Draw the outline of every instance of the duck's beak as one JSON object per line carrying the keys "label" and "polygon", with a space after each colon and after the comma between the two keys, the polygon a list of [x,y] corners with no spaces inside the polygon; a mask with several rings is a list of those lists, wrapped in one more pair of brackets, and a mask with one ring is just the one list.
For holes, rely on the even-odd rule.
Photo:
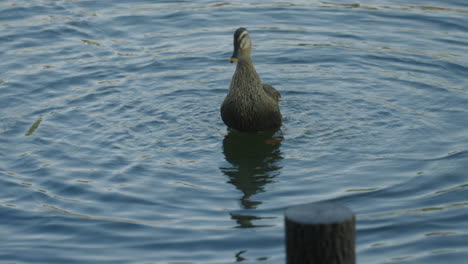
{"label": "duck's beak", "polygon": [[230,59],[228,60],[232,63],[237,62],[238,60],[238,51],[236,50],[235,49]]}

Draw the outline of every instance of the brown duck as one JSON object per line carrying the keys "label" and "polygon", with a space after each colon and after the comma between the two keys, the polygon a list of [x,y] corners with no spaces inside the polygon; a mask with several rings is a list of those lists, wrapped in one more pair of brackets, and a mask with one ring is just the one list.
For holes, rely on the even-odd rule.
{"label": "brown duck", "polygon": [[234,34],[234,51],[230,61],[237,62],[236,70],[232,78],[228,93],[221,107],[221,113],[222,119],[228,127],[239,131],[252,132],[272,130],[278,130],[282,123],[282,117],[278,103],[281,97],[280,93],[273,86],[261,82],[261,80],[254,67],[251,56],[252,45],[247,29],[243,28],[238,28]]}

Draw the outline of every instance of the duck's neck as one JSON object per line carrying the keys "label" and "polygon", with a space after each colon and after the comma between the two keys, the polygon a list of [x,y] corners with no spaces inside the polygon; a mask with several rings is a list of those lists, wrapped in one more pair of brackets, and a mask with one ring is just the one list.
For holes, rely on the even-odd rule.
{"label": "duck's neck", "polygon": [[244,87],[252,89],[257,87],[260,88],[261,86],[261,80],[254,67],[252,59],[250,56],[241,56],[238,61],[237,63],[235,75],[234,80],[237,80],[238,83],[234,84],[238,87]]}

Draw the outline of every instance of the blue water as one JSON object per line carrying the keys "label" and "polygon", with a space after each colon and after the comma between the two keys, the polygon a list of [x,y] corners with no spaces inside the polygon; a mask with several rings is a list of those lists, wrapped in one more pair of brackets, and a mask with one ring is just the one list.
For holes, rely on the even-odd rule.
{"label": "blue water", "polygon": [[[250,1],[220,2],[204,0],[194,1],[22,1],[0,1],[0,263],[237,263],[284,263],[283,211],[286,207],[307,202],[334,201],[350,207],[357,215],[357,263],[465,263],[468,255],[468,5],[462,0],[436,1],[302,1],[276,2]],[[236,66],[227,62],[232,50],[232,33],[240,26],[248,27],[253,42],[255,67],[264,81],[273,85],[282,93],[283,127],[274,137],[227,132],[218,112]]]}

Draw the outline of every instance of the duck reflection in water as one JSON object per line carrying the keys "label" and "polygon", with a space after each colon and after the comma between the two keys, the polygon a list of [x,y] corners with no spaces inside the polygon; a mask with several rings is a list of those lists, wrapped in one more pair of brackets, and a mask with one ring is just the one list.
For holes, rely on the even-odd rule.
{"label": "duck reflection in water", "polygon": [[[232,166],[226,167],[220,167],[221,171],[229,178],[228,182],[234,185],[243,194],[239,201],[243,209],[254,209],[262,202],[251,200],[252,196],[260,192],[265,191],[265,186],[269,183],[273,181],[276,176],[280,174],[280,170],[279,161],[283,159],[280,147],[282,137],[276,136],[273,132],[249,133],[243,133],[235,131],[230,131],[225,137],[223,141],[223,151],[226,160]],[[237,215],[231,214],[232,218],[236,220],[241,227],[253,227],[251,221],[258,218],[257,216]]]}

